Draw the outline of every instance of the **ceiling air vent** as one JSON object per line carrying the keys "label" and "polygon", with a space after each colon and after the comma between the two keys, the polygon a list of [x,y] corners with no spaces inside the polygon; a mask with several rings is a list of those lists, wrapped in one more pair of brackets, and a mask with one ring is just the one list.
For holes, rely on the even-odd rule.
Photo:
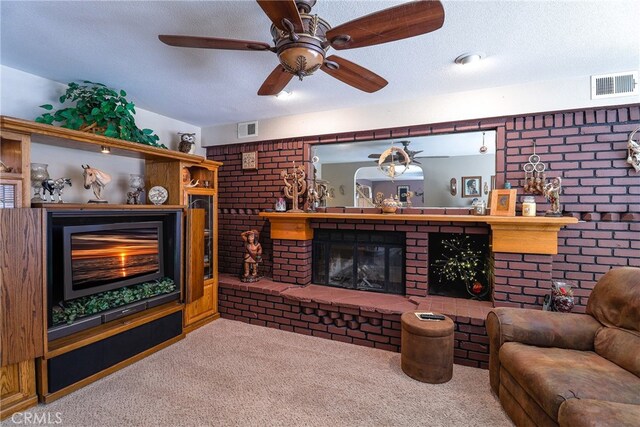
{"label": "ceiling air vent", "polygon": [[237,130],[239,139],[246,138],[258,135],[258,121],[248,122],[238,123],[238,127]]}
{"label": "ceiling air vent", "polygon": [[624,72],[622,73],[615,73],[595,76],[591,76],[591,99],[607,98],[634,95],[639,95],[638,72]]}

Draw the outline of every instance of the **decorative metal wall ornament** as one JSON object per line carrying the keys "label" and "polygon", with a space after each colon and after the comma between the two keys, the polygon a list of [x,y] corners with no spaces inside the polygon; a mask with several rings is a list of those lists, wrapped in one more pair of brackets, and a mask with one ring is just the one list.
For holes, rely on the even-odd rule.
{"label": "decorative metal wall ornament", "polygon": [[524,165],[523,168],[525,174],[524,181],[524,186],[523,188],[525,193],[540,194],[544,194],[545,180],[545,175],[546,165],[542,163],[539,155],[537,155],[535,150],[536,146],[535,139],[533,142],[533,153],[529,158],[529,162]]}
{"label": "decorative metal wall ornament", "polygon": [[640,172],[640,141],[638,142],[633,141],[633,138],[638,131],[640,131],[640,126],[630,134],[628,142],[628,153],[627,162],[634,168],[636,172]]}
{"label": "decorative metal wall ornament", "polygon": [[450,179],[450,193],[452,196],[456,196],[457,192],[457,181],[455,177]]}
{"label": "decorative metal wall ornament", "polygon": [[307,189],[306,174],[302,165],[297,167],[295,166],[295,162],[293,162],[293,166],[291,172],[284,170],[281,171],[281,176],[285,184],[283,188],[284,195],[288,198],[292,200],[292,209],[287,212],[304,212],[299,207],[299,197],[304,196]]}
{"label": "decorative metal wall ornament", "polygon": [[[400,147],[391,146],[391,147],[383,152],[378,159],[378,169],[386,176],[390,177],[392,181],[397,177],[405,173],[411,161],[409,155]],[[401,168],[401,172],[397,170]]]}

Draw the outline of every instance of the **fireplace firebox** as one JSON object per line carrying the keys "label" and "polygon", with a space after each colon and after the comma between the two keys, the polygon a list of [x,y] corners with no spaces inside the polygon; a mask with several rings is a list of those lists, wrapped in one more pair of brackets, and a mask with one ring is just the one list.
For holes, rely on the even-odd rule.
{"label": "fireplace firebox", "polygon": [[375,232],[356,230],[321,230],[316,230],[313,243],[313,273],[312,280],[314,284],[401,295],[405,295],[405,232]]}

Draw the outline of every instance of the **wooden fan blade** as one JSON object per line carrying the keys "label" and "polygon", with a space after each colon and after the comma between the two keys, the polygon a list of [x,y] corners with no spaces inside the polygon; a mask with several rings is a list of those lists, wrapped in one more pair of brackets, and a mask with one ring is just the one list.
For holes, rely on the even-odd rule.
{"label": "wooden fan blade", "polygon": [[438,1],[414,1],[383,10],[348,22],[333,28],[326,33],[326,38],[336,50],[356,48],[390,42],[431,32],[440,28],[444,22],[444,10],[442,4]]}
{"label": "wooden fan blade", "polygon": [[380,90],[389,83],[386,80],[378,75],[367,69],[338,56],[333,55],[325,59],[339,64],[339,69],[333,69],[324,64],[320,69],[335,78],[351,86],[366,92],[371,93]]}
{"label": "wooden fan blade", "polygon": [[258,91],[258,95],[262,96],[271,95],[275,95],[284,89],[284,88],[289,82],[293,78],[293,74],[286,72],[283,67],[279,64],[270,74],[264,82]]}
{"label": "wooden fan blade", "polygon": [[289,20],[293,25],[296,32],[303,32],[303,24],[297,7],[294,0],[279,0],[275,1],[271,0],[257,0],[257,2],[275,26],[281,30],[289,33],[289,28],[283,24],[283,19]]}
{"label": "wooden fan blade", "polygon": [[158,35],[159,40],[168,45],[180,47],[216,49],[239,50],[258,50],[256,51],[272,50],[271,45],[261,42],[240,40],[208,37],[175,35]]}

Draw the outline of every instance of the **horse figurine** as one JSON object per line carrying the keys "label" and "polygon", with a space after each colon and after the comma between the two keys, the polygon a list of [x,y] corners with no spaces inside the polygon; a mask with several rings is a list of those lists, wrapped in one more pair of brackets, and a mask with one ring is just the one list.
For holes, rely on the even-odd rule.
{"label": "horse figurine", "polygon": [[47,191],[50,197],[50,201],[53,202],[54,200],[54,194],[57,195],[58,203],[63,203],[62,196],[65,184],[66,185],[72,186],[71,179],[69,178],[60,178],[55,180],[51,179],[47,179],[42,182],[42,186],[44,190],[42,194],[46,197]]}
{"label": "horse figurine", "polygon": [[88,165],[82,165],[83,170],[84,188],[87,189],[91,188],[96,198],[88,201],[91,203],[108,203],[107,200],[102,199],[101,195],[102,191],[107,184],[111,182],[111,176],[108,174],[96,168],[92,168]]}

